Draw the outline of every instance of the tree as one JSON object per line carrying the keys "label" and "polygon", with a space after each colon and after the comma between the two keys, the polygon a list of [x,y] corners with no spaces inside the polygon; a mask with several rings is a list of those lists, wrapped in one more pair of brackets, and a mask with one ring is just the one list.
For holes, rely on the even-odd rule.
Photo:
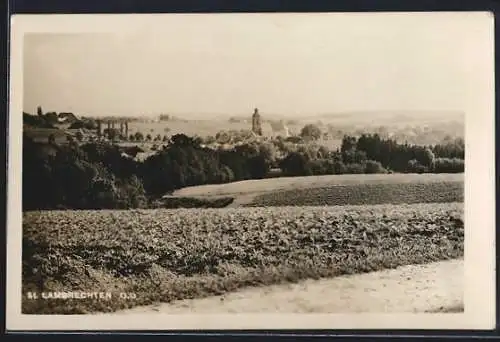
{"label": "tree", "polygon": [[117,128],[111,128],[109,129],[107,128],[103,130],[103,133],[109,137],[107,138],[113,141],[119,137],[120,133]]}
{"label": "tree", "polygon": [[290,136],[285,139],[285,142],[289,142],[294,144],[298,144],[303,143],[303,141],[302,137],[298,136]]}
{"label": "tree", "polygon": [[296,152],[292,152],[284,159],[279,163],[279,165],[284,174],[292,176],[298,176],[307,175],[311,173],[308,167],[309,158],[303,154]]}
{"label": "tree", "polygon": [[329,156],[330,152],[326,146],[320,146],[317,152],[319,158],[327,158]]}
{"label": "tree", "polygon": [[367,159],[367,154],[363,151],[358,151],[354,149],[350,150],[348,150],[343,153],[342,152],[343,162],[346,164],[360,164],[364,163]]}
{"label": "tree", "polygon": [[307,140],[318,140],[321,136],[322,133],[320,129],[317,125],[313,124],[306,124],[302,129],[300,133],[301,137]]}
{"label": "tree", "polygon": [[355,137],[349,136],[347,136],[347,135],[343,137],[341,147],[341,152],[343,153],[347,151],[350,151],[356,148],[357,143],[357,139]]}
{"label": "tree", "polygon": [[136,132],[134,135],[136,141],[143,141],[144,139],[144,135],[140,132]]}
{"label": "tree", "polygon": [[204,141],[206,145],[207,144],[212,144],[216,142],[216,138],[214,136],[208,135],[210,136],[205,137]]}
{"label": "tree", "polygon": [[83,129],[93,130],[97,129],[97,125],[95,121],[90,119],[84,119],[86,120],[81,120],[73,122],[68,128],[71,129],[78,129],[85,128]]}
{"label": "tree", "polygon": [[45,114],[44,117],[47,122],[51,124],[55,124],[58,123],[58,116],[56,112],[49,112]]}
{"label": "tree", "polygon": [[419,163],[423,166],[428,168],[432,168],[434,163],[435,157],[435,156],[431,149],[427,147],[423,148],[419,147],[416,150],[416,158]]}
{"label": "tree", "polygon": [[406,172],[413,173],[423,173],[427,171],[425,166],[419,163],[420,162],[416,159],[410,159],[407,164],[407,168]]}
{"label": "tree", "polygon": [[77,131],[75,135],[76,138],[79,142],[83,141],[83,135],[81,131]]}
{"label": "tree", "polygon": [[433,168],[435,160],[435,156],[431,149],[428,147],[426,147],[424,151],[423,157],[424,157],[423,161],[423,165],[429,167],[429,168]]}
{"label": "tree", "polygon": [[231,139],[231,137],[228,132],[222,131],[218,132],[217,131],[215,138],[217,142],[222,144],[229,143]]}
{"label": "tree", "polygon": [[181,134],[176,134],[171,137],[171,139],[172,145],[179,146],[188,146],[199,147],[200,143],[200,141],[196,139],[190,137],[184,134],[180,133]]}

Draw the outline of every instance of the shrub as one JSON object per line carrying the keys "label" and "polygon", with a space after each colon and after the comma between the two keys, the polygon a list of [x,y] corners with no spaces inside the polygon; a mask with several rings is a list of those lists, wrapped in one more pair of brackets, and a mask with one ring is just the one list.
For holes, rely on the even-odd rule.
{"label": "shrub", "polygon": [[365,165],[360,163],[349,163],[351,164],[346,164],[346,173],[351,174],[361,174],[365,173]]}
{"label": "shrub", "polygon": [[413,160],[408,161],[408,163],[406,171],[408,173],[424,173],[428,171],[428,168],[421,164],[415,159],[411,159]]}
{"label": "shrub", "polygon": [[328,174],[328,160],[320,159],[315,159],[317,160],[312,160],[307,163],[307,167],[313,175],[323,175]]}
{"label": "shrub", "polygon": [[328,173],[333,174],[344,174],[347,172],[347,168],[345,164],[341,161],[334,161],[330,164],[331,166],[332,167],[328,170],[332,170]]}
{"label": "shrub", "polygon": [[352,149],[353,150],[347,150],[342,153],[343,161],[346,164],[359,164],[363,163],[367,160],[367,156],[366,152]]}
{"label": "shrub", "polygon": [[436,158],[434,162],[434,167],[433,172],[438,173],[460,173],[464,172],[464,161],[463,159],[453,158]]}
{"label": "shrub", "polygon": [[383,167],[381,163],[376,161],[371,160],[367,160],[365,163],[365,173],[369,174],[386,173],[387,173],[387,170]]}
{"label": "shrub", "polygon": [[126,209],[135,208],[146,208],[148,203],[148,202],[142,181],[136,176],[134,175],[128,179],[117,181],[118,185],[117,190],[118,194],[117,199],[119,209],[120,208]]}

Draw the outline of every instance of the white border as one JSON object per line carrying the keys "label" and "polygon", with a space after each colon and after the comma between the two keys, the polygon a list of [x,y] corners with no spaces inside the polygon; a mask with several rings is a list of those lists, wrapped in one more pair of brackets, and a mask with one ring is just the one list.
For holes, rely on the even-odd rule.
{"label": "white border", "polygon": [[145,329],[149,330],[204,329],[493,329],[495,324],[495,245],[494,118],[494,56],[493,15],[488,12],[457,12],[453,13],[436,13],[288,14],[217,14],[235,16],[239,20],[278,16],[286,16],[290,19],[300,16],[410,15],[429,16],[451,16],[474,28],[469,31],[474,37],[469,56],[461,56],[470,60],[468,92],[468,108],[464,108],[466,115],[465,240],[465,314],[310,314],[196,315],[126,315],[128,317],[83,315],[68,316],[60,315],[21,315],[21,257],[22,235],[21,188],[22,152],[23,68],[23,37],[25,33],[40,32],[76,33],[81,32],[112,32],[145,26],[152,20],[165,20],[174,16],[186,19],[214,17],[218,15],[103,15],[15,15],[11,21],[11,68],[8,161],[7,260],[7,294],[6,329],[11,330],[116,330]]}

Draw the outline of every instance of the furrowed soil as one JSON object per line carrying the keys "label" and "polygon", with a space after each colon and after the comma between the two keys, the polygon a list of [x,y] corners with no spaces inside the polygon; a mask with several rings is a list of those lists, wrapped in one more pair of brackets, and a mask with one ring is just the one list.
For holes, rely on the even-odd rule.
{"label": "furrowed soil", "polygon": [[116,312],[116,314],[144,314],[159,313],[163,314],[208,313],[372,313],[419,313],[423,312],[450,313],[464,312],[463,292],[464,272],[462,259],[457,259],[420,265],[401,266],[396,269],[317,280],[305,280],[295,284],[277,285],[255,288],[249,288],[224,295],[200,299],[190,299],[133,308]]}
{"label": "furrowed soil", "polygon": [[[72,299],[34,300],[23,297],[22,313],[54,313],[67,314],[97,312],[110,312],[134,306],[219,295],[250,286],[261,286],[296,282],[305,279],[316,279],[396,268],[403,265],[420,264],[463,257],[464,240],[463,203],[433,203],[431,204],[310,207],[272,207],[208,209],[178,209],[27,212],[23,214],[23,292],[78,291],[111,291],[115,294],[111,300],[89,299]],[[119,292],[135,293],[138,297],[133,301],[119,298]]]}
{"label": "furrowed soil", "polygon": [[464,184],[461,182],[429,182],[427,183],[373,184],[339,185],[327,186],[319,188],[286,190],[271,192],[254,197],[251,202],[246,204],[248,206],[306,206],[359,205],[392,204],[435,203],[462,202],[464,199]]}
{"label": "furrowed soil", "polygon": [[464,194],[464,174],[367,174],[351,175],[335,175],[292,177],[285,177],[257,180],[250,180],[221,184],[188,187],[175,191],[172,195],[180,197],[190,197],[209,198],[227,196],[233,197],[234,201],[229,207],[250,206],[279,206],[296,205],[301,206],[381,204],[401,204],[442,202],[462,202]]}

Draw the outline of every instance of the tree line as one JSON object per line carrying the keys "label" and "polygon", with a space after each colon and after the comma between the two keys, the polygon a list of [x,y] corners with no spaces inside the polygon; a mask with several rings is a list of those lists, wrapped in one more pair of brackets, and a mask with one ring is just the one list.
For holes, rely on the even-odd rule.
{"label": "tree line", "polygon": [[281,161],[280,166],[284,173],[291,176],[308,175],[342,174],[349,173],[386,173],[390,172],[409,173],[460,173],[464,172],[465,145],[463,139],[458,139],[446,143],[429,146],[412,145],[407,143],[402,144],[390,139],[383,139],[377,134],[362,134],[359,138],[352,136],[344,136],[340,149],[322,155],[318,157],[304,151],[295,151],[290,153]]}
{"label": "tree line", "polygon": [[65,208],[74,209],[129,208],[146,207],[162,196],[180,188],[198,185],[224,183],[241,180],[266,178],[272,168],[281,168],[283,175],[291,176],[354,173],[418,172],[464,172],[464,145],[461,139],[436,146],[422,146],[399,144],[394,141],[381,139],[377,134],[357,137],[345,136],[339,149],[335,151],[312,144],[299,144],[293,139],[280,138],[270,141],[253,141],[234,146],[230,149],[213,149],[202,146],[200,139],[178,134],[169,138],[165,146],[140,163],[125,153],[124,148],[105,142],[71,143],[64,145],[35,143],[28,136],[23,136],[23,210]]}

